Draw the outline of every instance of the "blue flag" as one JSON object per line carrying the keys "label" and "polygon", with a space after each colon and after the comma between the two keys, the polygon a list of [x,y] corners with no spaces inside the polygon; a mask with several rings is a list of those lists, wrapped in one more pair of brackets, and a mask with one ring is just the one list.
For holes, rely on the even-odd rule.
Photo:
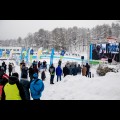
{"label": "blue flag", "polygon": [[28,48],[26,56],[26,63],[30,62],[29,61],[29,52],[30,48]]}
{"label": "blue flag", "polygon": [[54,53],[54,48],[52,48],[51,52],[50,61],[50,65],[54,64],[53,63]]}
{"label": "blue flag", "polygon": [[0,49],[0,57],[2,57],[2,49]]}
{"label": "blue flag", "polygon": [[65,52],[66,51],[62,50],[60,55],[63,56],[64,56]]}
{"label": "blue flag", "polygon": [[25,48],[22,48],[20,57],[20,61],[22,61],[24,58],[23,53],[25,50]]}

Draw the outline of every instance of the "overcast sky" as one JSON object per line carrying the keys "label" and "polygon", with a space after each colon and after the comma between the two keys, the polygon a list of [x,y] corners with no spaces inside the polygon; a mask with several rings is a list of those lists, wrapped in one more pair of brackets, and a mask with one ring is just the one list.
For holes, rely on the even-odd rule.
{"label": "overcast sky", "polygon": [[66,28],[75,26],[79,27],[92,28],[96,26],[97,25],[101,25],[105,23],[106,24],[110,24],[110,26],[112,22],[116,23],[116,20],[0,20],[0,40],[13,39],[17,39],[19,36],[23,38],[27,36],[28,33],[32,33],[36,32],[40,29],[43,28],[43,29],[51,31],[52,30],[57,27],[64,27]]}

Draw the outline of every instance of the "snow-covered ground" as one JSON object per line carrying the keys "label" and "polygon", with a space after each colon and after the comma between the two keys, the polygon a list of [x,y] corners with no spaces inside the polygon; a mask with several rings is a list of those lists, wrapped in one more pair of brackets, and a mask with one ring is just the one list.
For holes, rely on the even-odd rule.
{"label": "snow-covered ground", "polygon": [[[62,81],[58,81],[57,83],[57,78],[55,75],[54,82],[56,84],[50,84],[50,75],[47,69],[46,74],[46,80],[44,81],[45,87],[45,88],[42,94],[41,100],[120,100],[120,71],[117,73],[110,72],[105,75],[107,76],[99,77],[96,73],[97,64],[96,66],[92,66],[91,71],[94,75],[94,78],[88,78],[84,76],[80,75],[75,76],[71,76],[69,75],[64,78],[62,75]],[[15,65],[16,66],[15,69],[19,74],[20,76],[20,67],[17,65],[16,65],[15,61],[8,60],[4,62],[6,62],[7,66],[9,62],[13,62]],[[54,59],[54,64],[56,68],[58,60],[58,59]],[[64,65],[64,64],[69,60],[63,60],[62,68]],[[118,67],[120,66],[112,65],[108,65],[111,67]],[[46,60],[49,64],[49,60],[47,59]],[[2,62],[3,61],[0,61],[0,66]],[[81,64],[81,62],[77,61],[77,62]],[[40,79],[40,75],[39,73],[39,77]],[[7,72],[8,74],[8,69]],[[71,61],[73,61],[72,59]]]}

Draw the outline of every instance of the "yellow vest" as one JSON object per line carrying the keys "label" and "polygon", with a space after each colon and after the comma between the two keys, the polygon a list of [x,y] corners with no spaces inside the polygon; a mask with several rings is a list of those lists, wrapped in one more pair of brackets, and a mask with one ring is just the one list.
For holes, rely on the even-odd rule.
{"label": "yellow vest", "polygon": [[5,100],[22,100],[19,93],[19,89],[18,89],[16,84],[10,85],[12,84],[7,83],[4,88],[5,96]]}

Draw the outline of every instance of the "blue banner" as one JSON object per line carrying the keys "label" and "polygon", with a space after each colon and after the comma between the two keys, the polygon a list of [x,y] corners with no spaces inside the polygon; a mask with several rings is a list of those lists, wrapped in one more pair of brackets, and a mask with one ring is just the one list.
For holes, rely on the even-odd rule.
{"label": "blue banner", "polygon": [[30,51],[30,55],[33,55],[34,54],[34,50],[32,48]]}
{"label": "blue banner", "polygon": [[63,56],[64,56],[65,52],[66,51],[62,50],[60,55]]}
{"label": "blue banner", "polygon": [[29,61],[29,52],[30,48],[28,48],[26,56],[26,63],[30,62]]}
{"label": "blue banner", "polygon": [[8,51],[7,49],[6,54],[9,55],[10,53],[9,49]]}
{"label": "blue banner", "polygon": [[54,48],[52,48],[51,52],[50,61],[50,65],[54,64],[53,63],[54,53]]}
{"label": "blue banner", "polygon": [[0,49],[0,57],[2,57],[2,49]]}
{"label": "blue banner", "polygon": [[25,48],[22,48],[20,57],[20,61],[24,60],[24,57],[23,53],[25,50]]}
{"label": "blue banner", "polygon": [[92,60],[92,51],[93,47],[92,49],[92,44],[90,44],[90,54],[89,52],[90,56],[90,60]]}

